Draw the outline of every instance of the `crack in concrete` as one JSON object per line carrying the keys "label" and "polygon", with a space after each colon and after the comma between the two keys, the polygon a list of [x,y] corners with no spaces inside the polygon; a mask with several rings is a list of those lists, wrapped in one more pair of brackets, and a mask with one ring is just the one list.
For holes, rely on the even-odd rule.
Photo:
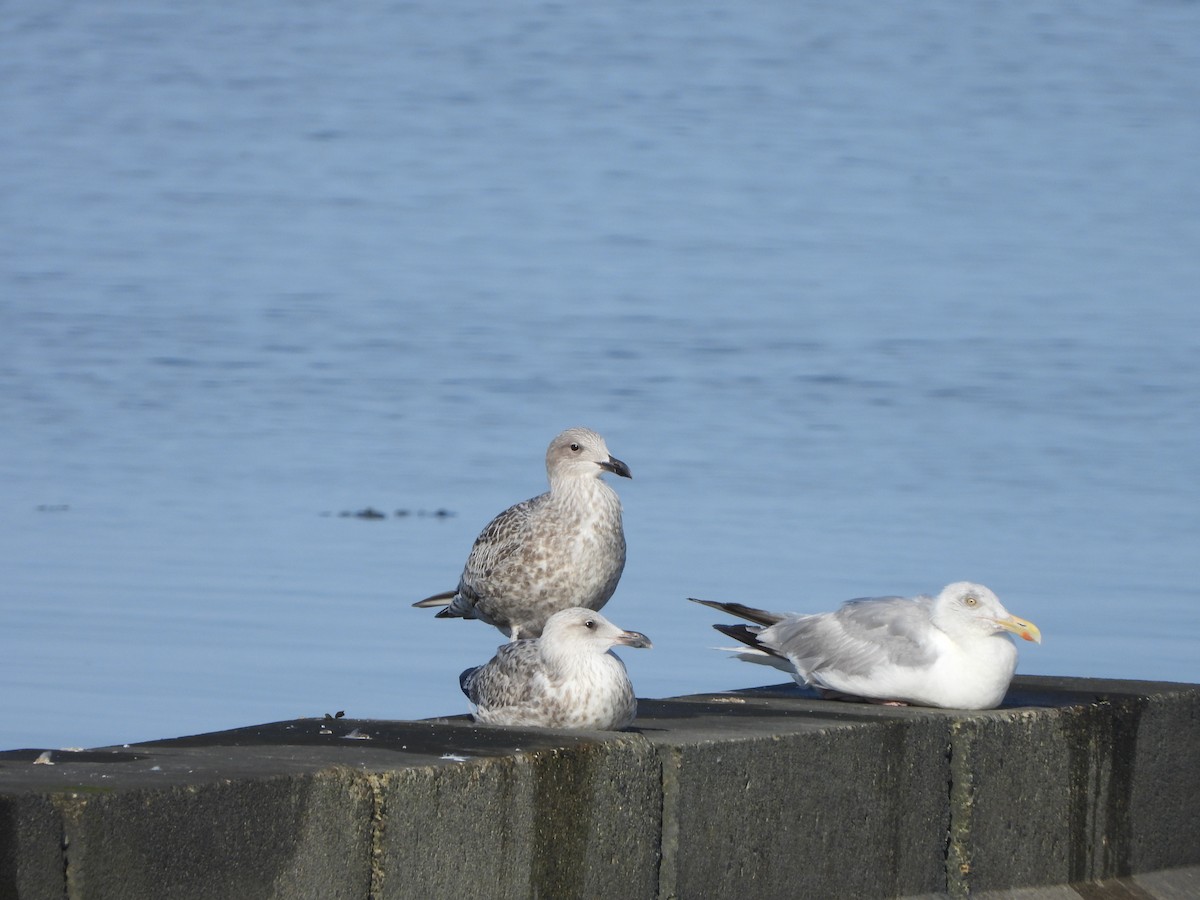
{"label": "crack in concrete", "polygon": [[679,747],[670,747],[657,753],[660,764],[660,782],[662,798],[659,838],[659,886],[658,897],[663,898],[673,898],[677,896],[677,876],[679,833],[679,786],[678,777],[682,764],[682,753]]}
{"label": "crack in concrete", "polygon": [[384,834],[387,824],[386,791],[391,779],[390,774],[366,772],[365,782],[370,793],[372,806],[371,814],[368,900],[381,900],[384,896],[386,877],[386,868],[384,864]]}
{"label": "crack in concrete", "polygon": [[79,875],[70,851],[72,826],[78,822],[87,804],[87,798],[71,792],[54,793],[50,798],[52,804],[58,813],[61,827],[60,840],[62,855],[63,895],[67,899],[80,895]]}
{"label": "crack in concrete", "polygon": [[956,722],[951,725],[947,753],[949,777],[948,790],[949,823],[948,821],[945,866],[947,892],[952,898],[967,897],[971,894],[970,879],[972,864],[970,849],[971,824],[974,799],[974,782],[969,760],[969,739],[965,735],[962,723]]}

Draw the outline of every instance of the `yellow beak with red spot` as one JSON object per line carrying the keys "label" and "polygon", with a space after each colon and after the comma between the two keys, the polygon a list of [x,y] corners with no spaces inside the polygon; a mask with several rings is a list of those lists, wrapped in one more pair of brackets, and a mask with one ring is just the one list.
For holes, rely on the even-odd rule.
{"label": "yellow beak with red spot", "polygon": [[1001,628],[1014,634],[1027,641],[1041,644],[1041,633],[1037,626],[1027,620],[1021,619],[1015,616],[1010,615],[1004,618],[999,618],[994,620]]}

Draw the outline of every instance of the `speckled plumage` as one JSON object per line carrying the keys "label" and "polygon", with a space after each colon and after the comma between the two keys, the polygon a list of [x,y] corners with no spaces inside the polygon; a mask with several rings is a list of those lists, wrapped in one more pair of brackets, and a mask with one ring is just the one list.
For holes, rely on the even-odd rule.
{"label": "speckled plumage", "polygon": [[598,611],[613,595],[624,568],[626,552],[620,500],[616,492],[600,478],[605,471],[631,478],[627,465],[610,454],[602,436],[586,428],[571,428],[558,435],[550,444],[545,458],[550,491],[508,508],[489,523],[474,542],[456,591],[435,595],[413,605],[420,607],[442,606],[439,617],[478,618],[515,639],[539,636],[547,619],[559,610],[578,606]]}
{"label": "speckled plumage", "polygon": [[609,649],[616,644],[649,648],[652,642],[640,633],[622,631],[592,609],[573,608],[557,612],[546,622],[541,638],[518,640],[500,647],[491,662],[461,673],[460,686],[475,708],[474,719],[485,724],[607,730],[626,728],[636,716],[636,699],[623,662]]}
{"label": "speckled plumage", "polygon": [[716,625],[717,630],[753,648],[738,655],[744,660],[769,664],[790,672],[800,684],[813,685],[823,696],[961,709],[995,708],[1002,700],[1016,668],[1017,652],[1009,633],[1040,643],[1040,633],[1034,624],[1010,615],[992,591],[981,585],[960,581],[947,586],[936,596],[863,598],[846,602],[836,612],[808,615],[772,613],[736,604],[694,601],[754,622],[756,626]]}

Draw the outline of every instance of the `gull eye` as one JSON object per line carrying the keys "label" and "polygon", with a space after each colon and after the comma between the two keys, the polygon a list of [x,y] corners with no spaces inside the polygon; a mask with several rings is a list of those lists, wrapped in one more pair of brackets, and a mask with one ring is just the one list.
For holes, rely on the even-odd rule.
{"label": "gull eye", "polygon": [[589,619],[584,622],[584,626],[589,629],[594,629],[596,624],[595,620]]}
{"label": "gull eye", "polygon": [[965,596],[963,601],[965,605],[969,608],[975,608],[978,604],[978,599],[971,595]]}
{"label": "gull eye", "polygon": [[570,444],[570,450],[573,452],[579,452],[581,448],[578,443],[574,442]]}

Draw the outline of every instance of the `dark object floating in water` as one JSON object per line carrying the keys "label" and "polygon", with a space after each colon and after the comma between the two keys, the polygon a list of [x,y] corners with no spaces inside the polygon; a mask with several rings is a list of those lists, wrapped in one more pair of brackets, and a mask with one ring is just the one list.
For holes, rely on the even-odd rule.
{"label": "dark object floating in water", "polygon": [[371,507],[368,507],[354,512],[344,511],[339,515],[342,517],[351,517],[363,519],[382,519],[387,518],[385,514]]}
{"label": "dark object floating in water", "polygon": [[[402,508],[395,510],[394,518],[405,518],[410,516],[429,517],[442,519],[454,517],[454,512],[444,508],[428,511],[423,509],[415,511],[409,509]],[[355,518],[373,520],[380,520],[388,518],[387,514],[372,507],[367,507],[356,511],[344,510],[336,515],[341,518]],[[329,517],[334,514],[327,511],[319,514],[323,517]]]}
{"label": "dark object floating in water", "polygon": [[64,512],[69,510],[69,504],[41,504],[36,507],[37,512]]}
{"label": "dark object floating in water", "polygon": [[344,710],[340,710],[335,714],[332,715],[328,713],[323,714],[326,720],[331,720],[341,718],[345,716]]}

